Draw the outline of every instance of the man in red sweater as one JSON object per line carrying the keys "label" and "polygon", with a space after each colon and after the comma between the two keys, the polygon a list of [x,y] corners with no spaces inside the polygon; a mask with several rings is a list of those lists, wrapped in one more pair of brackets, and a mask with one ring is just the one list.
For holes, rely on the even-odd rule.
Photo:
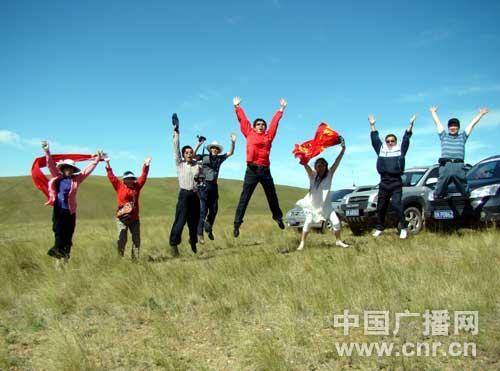
{"label": "man in red sweater", "polygon": [[280,208],[279,203],[270,169],[270,162],[269,158],[272,144],[277,132],[279,122],[287,105],[286,99],[280,99],[280,107],[272,119],[269,129],[267,131],[267,124],[265,120],[260,118],[254,120],[253,125],[248,120],[241,106],[241,99],[238,97],[234,97],[233,102],[242,133],[247,140],[246,155],[247,167],[244,180],[243,188],[235,216],[233,233],[234,237],[238,237],[241,224],[251,197],[258,183],[262,185],[270,208],[272,213],[273,218],[281,229],[285,228],[282,220],[283,214]]}
{"label": "man in red sweater", "polygon": [[117,248],[120,255],[124,257],[125,248],[127,241],[128,229],[131,232],[133,244],[131,256],[133,260],[139,259],[140,239],[139,201],[140,191],[146,182],[150,164],[151,158],[149,157],[145,159],[141,176],[138,178],[130,171],[125,172],[122,181],[115,176],[109,163],[109,159],[106,159],[106,170],[108,178],[117,194],[117,198],[118,210],[123,212],[123,207],[129,211],[116,218],[116,222],[118,231]]}

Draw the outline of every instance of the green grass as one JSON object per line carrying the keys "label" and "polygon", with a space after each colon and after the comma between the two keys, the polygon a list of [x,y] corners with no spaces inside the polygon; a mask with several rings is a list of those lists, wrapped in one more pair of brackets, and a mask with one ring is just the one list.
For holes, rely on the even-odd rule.
{"label": "green grass", "polygon": [[[0,178],[1,207],[7,221],[0,224],[0,369],[39,370],[204,370],[259,370],[402,369],[413,370],[500,369],[500,255],[498,230],[466,231],[452,236],[424,233],[401,243],[391,232],[375,242],[369,236],[357,237],[344,233],[352,249],[335,249],[333,235],[311,235],[305,252],[295,252],[299,237],[293,230],[280,231],[271,220],[262,192],[258,192],[238,240],[231,236],[232,217],[240,188],[239,182],[223,182],[222,210],[215,229],[216,241],[205,244],[195,257],[183,243],[179,260],[169,258],[167,242],[177,190],[172,180],[152,180],[144,190],[141,258],[138,264],[117,257],[114,246],[115,234],[113,193],[104,179],[92,178],[83,186],[79,198],[79,216],[71,261],[63,271],[57,270],[45,252],[51,246],[50,211],[42,206],[43,198],[31,190],[26,178]],[[362,329],[354,329],[348,337],[333,325],[333,316],[345,310],[362,315],[364,310],[388,310],[392,314],[406,310],[422,313],[427,309],[478,310],[480,314],[480,334],[444,337],[424,337],[420,321],[406,321],[399,336],[364,336]],[[409,341],[476,342],[478,357],[341,357],[336,353],[334,343],[343,342]],[[285,209],[304,194],[303,190],[279,188],[278,192]],[[5,191],[10,185],[16,190],[7,197]]]}

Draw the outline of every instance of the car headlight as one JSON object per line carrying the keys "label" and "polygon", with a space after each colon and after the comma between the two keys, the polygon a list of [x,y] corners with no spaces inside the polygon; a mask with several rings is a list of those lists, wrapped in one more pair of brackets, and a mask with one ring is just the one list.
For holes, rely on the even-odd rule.
{"label": "car headlight", "polygon": [[428,201],[433,201],[435,200],[434,196],[434,192],[432,190],[430,193],[429,191],[428,197]]}
{"label": "car headlight", "polygon": [[368,201],[368,203],[376,203],[378,200],[378,193],[379,192],[375,193],[369,196]]}
{"label": "car headlight", "polygon": [[500,187],[500,184],[494,184],[492,185],[484,186],[476,189],[471,192],[470,197],[471,198],[480,198],[490,196],[495,196],[498,191]]}
{"label": "car headlight", "polygon": [[349,196],[347,195],[343,197],[341,203],[342,204],[347,204],[349,199]]}

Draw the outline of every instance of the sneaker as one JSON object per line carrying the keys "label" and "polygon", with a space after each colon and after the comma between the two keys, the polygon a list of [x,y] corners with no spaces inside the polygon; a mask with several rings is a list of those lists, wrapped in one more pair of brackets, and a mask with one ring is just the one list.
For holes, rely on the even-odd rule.
{"label": "sneaker", "polygon": [[341,240],[336,240],[336,241],[335,245],[339,247],[345,248],[349,247],[349,245],[345,243]]}
{"label": "sneaker", "polygon": [[405,227],[405,229],[401,229],[400,234],[400,239],[406,239],[408,236],[408,231]]}
{"label": "sneaker", "polygon": [[305,242],[301,241],[297,249],[297,251],[301,251],[304,250],[304,243]]}
{"label": "sneaker", "polygon": [[277,219],[276,221],[280,229],[284,230],[285,228],[285,226],[282,219],[280,218],[281,219]]}
{"label": "sneaker", "polygon": [[209,231],[208,233],[208,237],[210,240],[214,240],[214,236],[212,232],[213,231]]}
{"label": "sneaker", "polygon": [[239,226],[235,226],[233,230],[233,235],[236,239],[238,237],[240,233],[239,228]]}
{"label": "sneaker", "polygon": [[204,237],[203,235],[199,235],[198,238],[199,242],[202,244],[206,243],[205,242]]}
{"label": "sneaker", "polygon": [[379,230],[376,229],[372,234],[373,237],[378,237],[382,235],[383,233],[383,231]]}

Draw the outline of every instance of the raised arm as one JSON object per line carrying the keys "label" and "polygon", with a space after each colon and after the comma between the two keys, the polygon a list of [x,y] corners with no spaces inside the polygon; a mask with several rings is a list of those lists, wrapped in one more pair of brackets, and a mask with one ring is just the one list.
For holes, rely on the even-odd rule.
{"label": "raised arm", "polygon": [[240,129],[242,133],[246,138],[252,129],[251,125],[247,117],[246,116],[244,111],[241,106],[241,101],[240,97],[237,96],[233,98],[233,103],[237,117],[238,120],[240,124]]}
{"label": "raised arm", "polygon": [[410,120],[410,122],[408,128],[405,132],[402,141],[401,148],[401,152],[403,156],[405,156],[409,148],[410,143],[410,139],[412,135],[413,126],[416,119],[416,115],[413,115]]}
{"label": "raised arm", "polygon": [[107,176],[114,189],[117,190],[120,183],[120,181],[114,174],[112,169],[110,165],[110,160],[108,159],[105,160],[106,165],[105,167]]}
{"label": "raised arm", "polygon": [[52,177],[56,177],[61,174],[55,163],[50,152],[48,141],[42,141],[41,144],[43,150],[44,150],[46,158],[46,164]]}
{"label": "raised arm", "polygon": [[206,140],[207,139],[203,136],[198,136],[198,141],[194,149],[194,152],[195,156],[196,156],[199,149]]}
{"label": "raised arm", "polygon": [[313,177],[314,175],[315,177],[315,171],[310,167],[311,166],[307,163],[303,165],[309,178]]}
{"label": "raised arm", "polygon": [[371,114],[368,118],[371,130],[370,138],[371,136],[371,142],[374,149],[377,154],[378,155],[382,146],[382,143],[379,137],[379,134],[375,126],[376,120],[374,116]]}
{"label": "raised arm", "polygon": [[232,156],[234,154],[236,138],[237,138],[235,133],[233,133],[230,135],[230,139],[231,143],[229,151],[226,154],[226,158]]}
{"label": "raised arm", "polygon": [[100,161],[104,158],[104,153],[102,150],[98,150],[96,154],[94,156],[90,164],[85,167],[82,171],[82,172],[76,175],[77,179],[77,181],[81,182],[85,180],[95,169]]}
{"label": "raised arm", "polygon": [[439,115],[438,117],[437,110],[438,110],[437,106],[431,106],[429,110],[431,113],[434,123],[435,123],[438,134],[441,134],[445,130],[443,125],[440,120]]}
{"label": "raised arm", "polygon": [[332,174],[335,173],[335,172],[339,165],[344,155],[346,147],[345,145],[345,141],[342,137],[341,142],[341,150],[335,161],[329,170]]}
{"label": "raised arm", "polygon": [[177,164],[181,162],[180,146],[179,139],[179,121],[178,117],[176,113],[175,112],[172,116],[173,132],[173,147],[174,159],[176,163]]}
{"label": "raised arm", "polygon": [[469,136],[471,132],[475,126],[481,119],[484,116],[489,112],[489,109],[487,108],[480,108],[479,112],[471,121],[468,125],[465,130],[466,135]]}
{"label": "raised arm", "polygon": [[287,101],[281,97],[280,102],[280,107],[272,119],[268,132],[271,139],[272,140],[275,138],[277,131],[279,123],[287,106]]}
{"label": "raised arm", "polygon": [[151,159],[152,161],[151,157],[147,157],[144,161],[144,162],[141,175],[139,177],[137,180],[137,185],[138,183],[139,188],[142,188],[146,182],[150,167]]}

